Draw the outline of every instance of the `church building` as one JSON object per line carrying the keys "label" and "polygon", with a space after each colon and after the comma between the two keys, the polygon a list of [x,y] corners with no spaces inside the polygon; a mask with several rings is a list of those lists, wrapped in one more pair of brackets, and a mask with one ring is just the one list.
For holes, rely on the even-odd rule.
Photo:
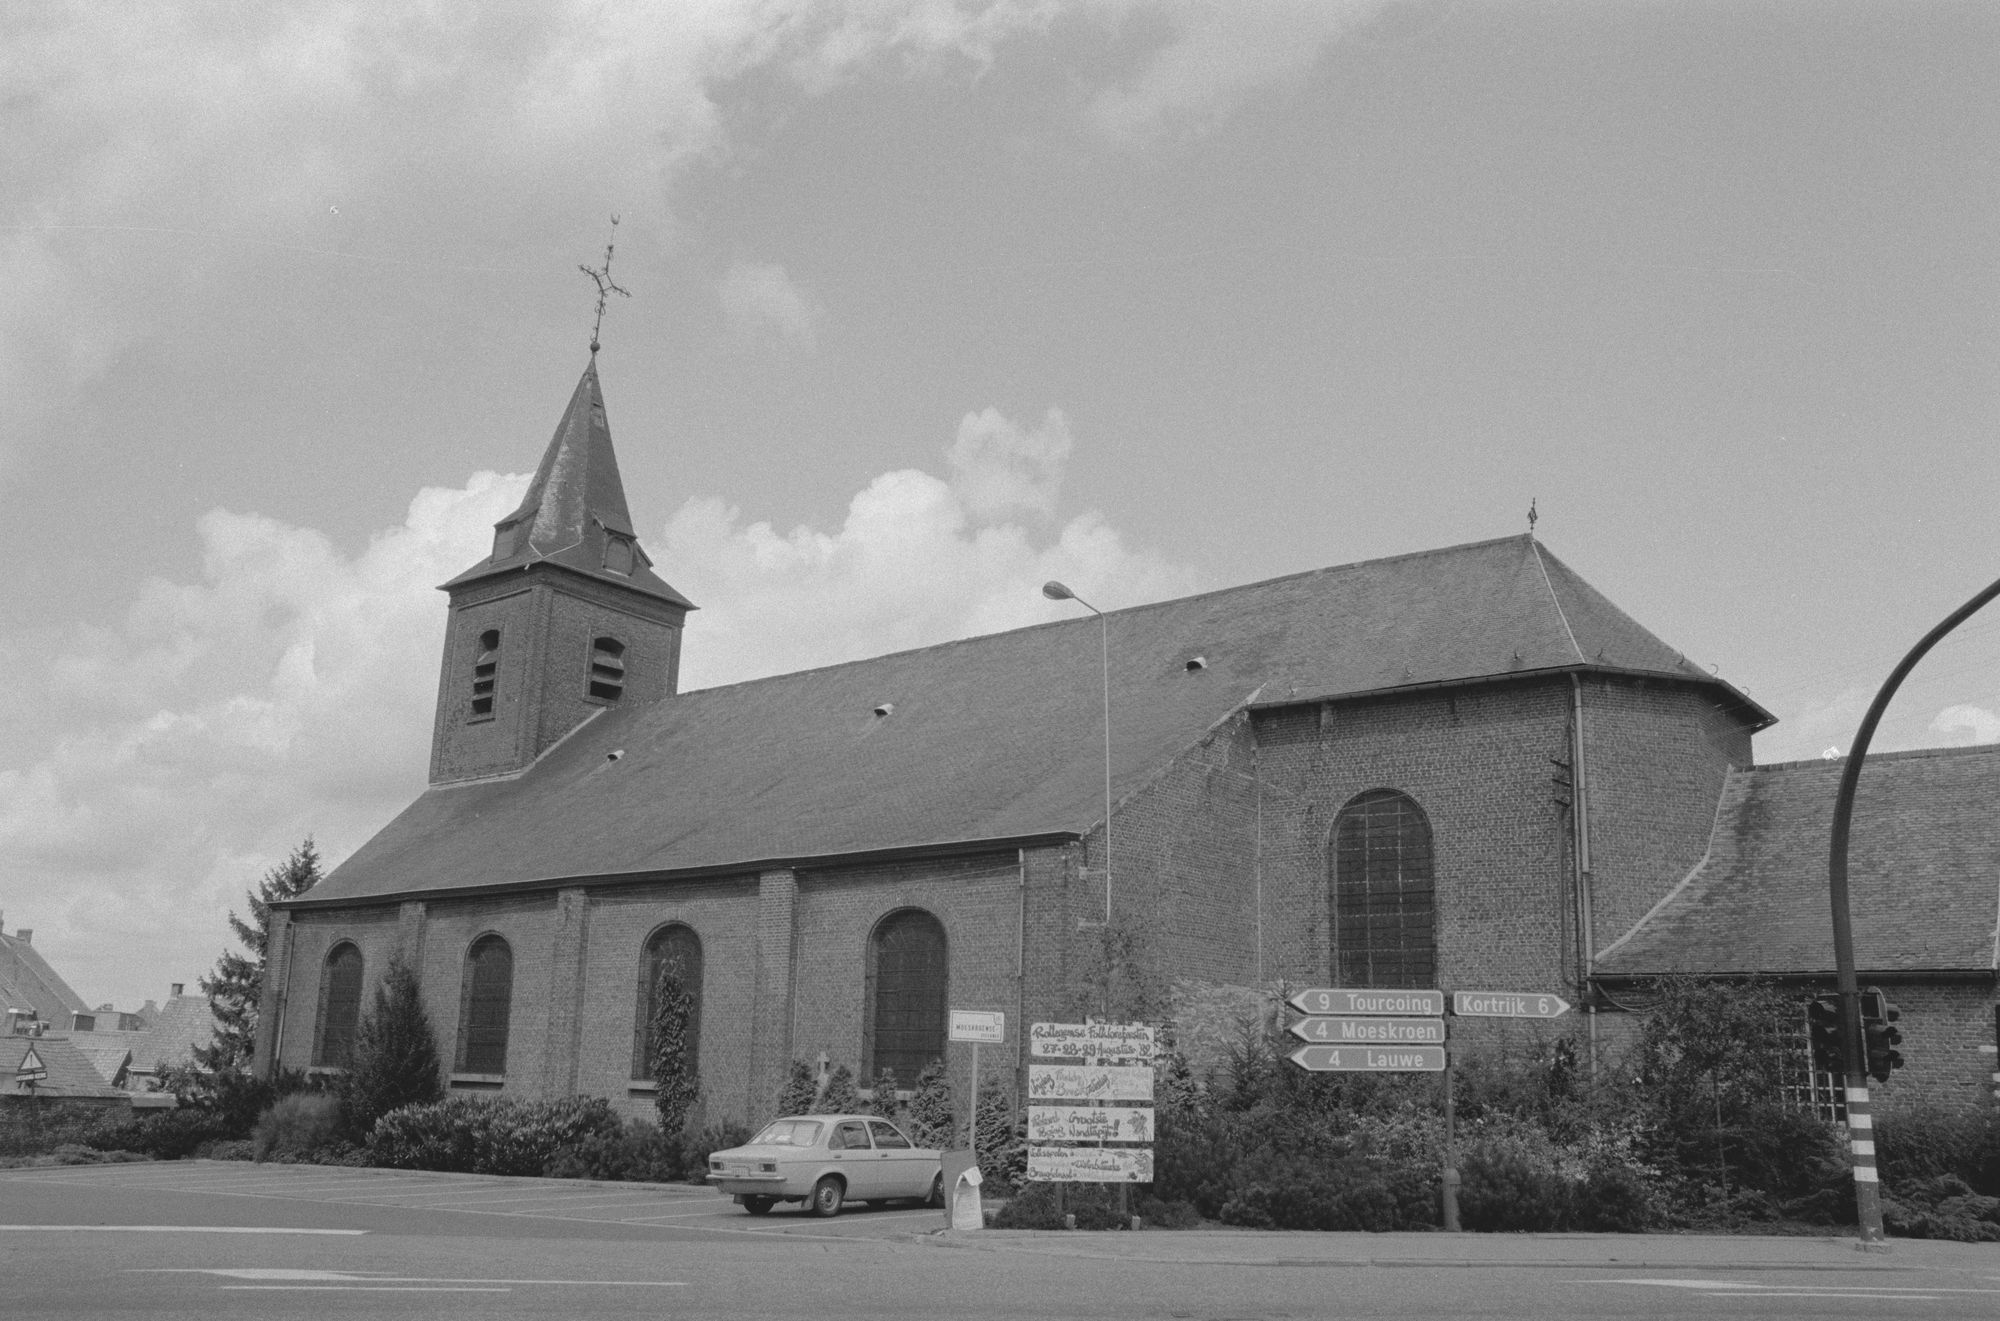
{"label": "church building", "polygon": [[[268,1067],[339,1068],[365,1002],[394,953],[415,967],[455,1092],[517,1097],[604,1095],[635,1116],[650,1107],[646,1034],[655,969],[678,958],[696,993],[703,1116],[768,1119],[791,1060],[820,1058],[907,1086],[932,1058],[970,1067],[945,1030],[949,1008],[1005,1011],[1009,1042],[982,1057],[1003,1086],[1024,1076],[1023,1024],[1098,1015],[1159,1019],[1205,988],[1343,985],[1558,992],[1588,1015],[1614,1011],[1659,972],[1774,973],[1808,985],[1829,976],[1825,908],[1810,880],[1826,846],[1810,800],[1832,780],[1821,768],[1756,768],[1751,737],[1774,717],[1627,616],[1532,536],[1507,537],[1338,567],[812,670],[683,694],[677,676],[691,602],[656,573],[633,532],[594,362],[582,375],[519,508],[496,526],[491,555],[451,580],[428,789],[307,896],[275,906],[257,1058]],[[1980,751],[1871,761],[1856,821],[1855,894],[1867,975],[1916,976],[1968,1032],[1993,1002],[2000,759]],[[1981,1064],[1942,1067],[1938,1088],[1984,1104]],[[1898,899],[1911,882],[1944,911],[1912,918]],[[1100,643],[1108,644],[1111,731],[1107,777]],[[1922,819],[1885,844],[1870,830],[1909,811]]]}

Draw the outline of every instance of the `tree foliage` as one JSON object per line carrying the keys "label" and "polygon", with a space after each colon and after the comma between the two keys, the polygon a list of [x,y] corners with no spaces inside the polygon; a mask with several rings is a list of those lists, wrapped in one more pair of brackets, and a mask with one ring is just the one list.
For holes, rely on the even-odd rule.
{"label": "tree foliage", "polygon": [[421,1000],[418,978],[400,954],[392,955],[370,1007],[357,1026],[351,1063],[338,1084],[344,1128],[358,1138],[365,1138],[380,1116],[403,1106],[434,1103],[442,1096],[440,1057],[436,1039]]}
{"label": "tree foliage", "polygon": [[699,1096],[698,1064],[693,1034],[696,1005],[678,960],[669,960],[661,966],[654,989],[650,1037],[652,1045],[651,1071],[656,1090],[654,1101],[663,1135],[677,1142],[684,1132],[687,1116]]}
{"label": "tree foliage", "polygon": [[269,951],[271,904],[303,895],[322,879],[320,860],[313,840],[309,835],[282,864],[272,867],[255,889],[245,892],[251,918],[247,921],[232,910],[228,920],[246,953],[224,950],[212,974],[199,980],[200,989],[209,997],[216,1024],[210,1045],[195,1048],[195,1059],[202,1069],[213,1074],[247,1073],[253,1058],[259,1009]]}
{"label": "tree foliage", "polygon": [[777,1114],[781,1116],[805,1115],[812,1112],[819,1090],[813,1065],[805,1060],[793,1059],[787,1077],[777,1098]]}

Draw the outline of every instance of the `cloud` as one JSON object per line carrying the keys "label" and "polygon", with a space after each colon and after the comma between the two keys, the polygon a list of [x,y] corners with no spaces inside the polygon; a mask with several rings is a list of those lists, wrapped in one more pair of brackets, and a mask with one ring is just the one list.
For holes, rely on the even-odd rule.
{"label": "cloud", "polygon": [[1945,736],[1951,745],[1984,744],[2000,741],[2000,715],[1989,709],[1969,704],[1958,704],[1941,709],[1930,723],[1930,730]]}
{"label": "cloud", "polygon": [[741,346],[752,346],[773,338],[811,352],[816,348],[816,325],[823,317],[823,308],[791,280],[782,266],[737,261],[719,281],[718,291],[731,339]]}
{"label": "cloud", "polygon": [[[10,728],[25,735],[0,763],[0,902],[89,999],[134,1005],[207,971],[229,940],[223,914],[243,907],[243,891],[310,832],[337,863],[424,787],[446,607],[435,587],[483,557],[494,524],[517,504],[527,478],[480,473],[459,488],[419,491],[402,522],[347,555],[321,533],[254,514],[212,510],[194,528],[202,553],[198,582],[148,581],[114,627],[87,627],[0,645],[0,676]],[[1060,411],[1024,428],[991,409],[965,417],[948,451],[950,479],[911,469],[884,473],[855,495],[839,528],[778,532],[714,498],[688,501],[651,546],[666,576],[705,607],[689,621],[683,683],[702,687],[1045,621],[1061,609],[1040,598],[1039,584],[1058,576],[1106,608],[1182,594],[1202,586],[1191,571],[1128,544],[1093,511],[1051,525],[1072,438]]]}

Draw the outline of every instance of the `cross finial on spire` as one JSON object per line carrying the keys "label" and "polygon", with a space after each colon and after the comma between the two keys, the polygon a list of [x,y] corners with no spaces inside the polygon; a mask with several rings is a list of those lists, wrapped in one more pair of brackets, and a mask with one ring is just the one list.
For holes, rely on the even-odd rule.
{"label": "cross finial on spire", "polygon": [[1535,497],[1531,497],[1531,502],[1527,517],[1529,536],[1533,536],[1538,517]]}
{"label": "cross finial on spire", "polygon": [[619,216],[615,214],[609,219],[613,230],[613,241],[608,241],[602,268],[594,268],[580,264],[578,269],[593,279],[598,291],[593,327],[589,348],[593,358],[599,349],[599,331],[606,306],[608,294],[614,293],[630,298],[629,292],[611,280],[610,271],[615,240],[615,229],[619,222]]}

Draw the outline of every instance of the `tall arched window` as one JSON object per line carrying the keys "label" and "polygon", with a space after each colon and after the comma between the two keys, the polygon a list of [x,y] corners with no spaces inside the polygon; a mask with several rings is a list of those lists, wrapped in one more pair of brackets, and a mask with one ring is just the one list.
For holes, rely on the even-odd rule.
{"label": "tall arched window", "polygon": [[468,953],[465,967],[455,1071],[476,1074],[499,1075],[505,1073],[511,1002],[512,960],[509,944],[497,935],[485,935],[475,942]]}
{"label": "tall arched window", "polygon": [[471,706],[471,715],[476,718],[493,715],[501,635],[499,629],[487,629],[479,635],[474,661]]}
{"label": "tall arched window", "polygon": [[363,958],[357,947],[349,942],[340,942],[328,955],[322,967],[318,1027],[312,1061],[315,1066],[345,1067],[350,1063],[360,1011],[362,994]]}
{"label": "tall arched window", "polygon": [[632,1067],[632,1079],[651,1079],[653,1043],[651,1028],[657,1004],[655,995],[662,969],[673,966],[693,1002],[689,1034],[689,1055],[698,1065],[702,998],[703,966],[702,944],[695,930],[683,924],[673,923],[654,933],[644,948],[640,962]]}
{"label": "tall arched window", "polygon": [[1334,950],[1336,983],[1346,986],[1420,988],[1436,985],[1435,895],[1431,830],[1422,811],[1414,801],[1398,791],[1383,789],[1360,794],[1341,810],[1333,831]]}
{"label": "tall arched window", "polygon": [[907,909],[889,915],[874,930],[868,953],[867,1020],[864,1047],[864,1072],[870,1084],[886,1070],[892,1072],[899,1085],[911,1085],[926,1065],[944,1055],[948,1012],[948,952],[944,928],[937,918],[923,910]]}

